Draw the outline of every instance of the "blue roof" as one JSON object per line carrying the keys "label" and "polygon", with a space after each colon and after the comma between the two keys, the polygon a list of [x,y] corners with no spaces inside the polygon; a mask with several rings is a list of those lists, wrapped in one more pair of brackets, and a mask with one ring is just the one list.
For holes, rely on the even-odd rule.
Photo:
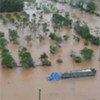
{"label": "blue roof", "polygon": [[52,74],[47,78],[48,81],[55,80],[60,80],[61,78],[59,74],[60,73],[54,72],[50,73]]}

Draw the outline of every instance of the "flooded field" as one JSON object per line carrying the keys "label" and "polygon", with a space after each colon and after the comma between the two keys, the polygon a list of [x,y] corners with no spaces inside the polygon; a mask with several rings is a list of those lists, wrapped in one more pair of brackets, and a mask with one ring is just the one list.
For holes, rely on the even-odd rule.
{"label": "flooded field", "polygon": [[[52,62],[52,66],[51,67],[47,67],[39,66],[35,68],[23,69],[25,68],[4,69],[0,67],[0,100],[38,100],[39,94],[39,89],[41,89],[41,100],[100,100],[100,60],[99,62],[100,56],[100,47],[89,44],[87,47],[92,48],[94,51],[94,55],[92,60],[88,61],[82,61],[84,62],[78,64],[73,62],[71,58],[70,59],[70,54],[71,50],[74,50],[78,55],[80,51],[84,46],[84,41],[81,37],[81,41],[78,43],[73,40],[73,35],[77,34],[72,30],[74,29],[61,29],[57,31],[58,36],[62,36],[62,34],[67,34],[69,37],[68,41],[64,41],[62,44],[62,47],[56,55],[54,55],[50,54],[49,49],[50,44],[52,44],[52,41],[48,39],[47,35],[42,43],[41,43],[33,37],[32,46],[33,47],[29,47],[23,37],[26,33],[27,35],[28,33],[27,29],[25,34],[24,35],[19,29],[20,43],[20,44],[28,48],[29,52],[31,52],[33,58],[36,64],[40,63],[39,59],[38,59],[43,52],[46,52],[49,56],[50,61]],[[75,78],[57,81],[47,81],[47,77],[54,71],[60,72],[67,71],[83,69],[85,69],[86,68],[94,68],[97,70],[97,74],[95,77],[79,78]],[[54,5],[60,9],[60,10],[65,11],[69,11],[71,14],[76,16],[88,23],[88,24],[91,29],[95,30],[95,27],[99,26],[100,28],[100,18],[85,12],[82,12],[78,9],[74,9],[69,6],[63,5],[58,3]],[[15,45],[9,44],[8,47],[12,55],[18,64],[19,64],[18,51],[18,45]],[[0,22],[0,31],[2,31],[6,33],[6,39],[8,39],[8,29],[3,25],[1,21]],[[59,65],[56,61],[60,55],[63,60],[63,63]],[[50,20],[50,15],[44,15],[46,19],[46,20]],[[99,0],[98,0],[98,4],[100,3]],[[91,30],[92,34],[97,35],[95,34],[94,34]],[[52,32],[52,28],[51,26],[51,30]]]}

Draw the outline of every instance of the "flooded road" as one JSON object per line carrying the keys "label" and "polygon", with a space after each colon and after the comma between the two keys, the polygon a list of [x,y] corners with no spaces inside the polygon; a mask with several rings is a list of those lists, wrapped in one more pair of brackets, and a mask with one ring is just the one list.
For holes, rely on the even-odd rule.
{"label": "flooded road", "polygon": [[[74,31],[69,29],[62,29],[56,33],[61,36],[63,35],[61,34],[67,34],[69,37],[68,41],[64,41],[62,44],[62,47],[56,55],[54,55],[50,54],[49,49],[50,44],[52,44],[52,41],[51,41],[46,37],[42,44],[37,41],[38,40],[33,39],[32,43],[32,47],[29,47],[26,42],[22,36],[23,35],[20,31],[19,33],[20,39],[20,44],[28,48],[29,52],[30,51],[35,62],[38,63],[40,62],[38,58],[39,58],[42,53],[45,52],[49,55],[49,59],[50,59],[52,63],[52,67],[44,67],[40,66],[35,68],[25,69],[20,68],[10,69],[4,69],[0,67],[0,100],[39,100],[38,97],[39,93],[39,89],[41,89],[41,100],[100,100],[100,60],[99,62],[100,54],[100,47],[96,46],[90,45],[88,47],[93,49],[94,51],[94,56],[92,60],[90,61],[83,61],[82,63],[78,64],[74,63],[70,57],[70,53],[73,49],[78,55],[80,51],[84,46],[84,42],[83,38],[79,43],[76,43],[73,39],[73,35],[75,35]],[[97,75],[94,77],[81,78],[61,80],[59,81],[47,81],[46,78],[54,71],[60,72],[65,71],[84,69],[85,68],[95,68],[97,71]],[[70,8],[72,7],[66,6],[66,7],[59,4],[55,5],[61,8],[66,8],[66,11],[70,11],[74,16],[74,14],[78,17],[87,22],[89,26],[94,30],[96,26],[100,26],[100,18],[97,17],[84,12],[79,11],[81,10]],[[12,55],[18,64],[19,64],[18,51],[18,46],[16,45],[9,44],[9,46],[8,47]],[[8,31],[6,27],[0,22],[0,31],[4,31],[6,34],[5,38],[8,39]],[[59,64],[56,63],[56,61],[60,55],[63,60],[63,63],[59,65]]]}

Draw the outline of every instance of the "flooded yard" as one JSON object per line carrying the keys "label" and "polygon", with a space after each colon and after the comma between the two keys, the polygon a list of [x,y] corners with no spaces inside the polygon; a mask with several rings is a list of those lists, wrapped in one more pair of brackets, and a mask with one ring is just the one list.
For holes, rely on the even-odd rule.
{"label": "flooded yard", "polygon": [[[35,68],[28,68],[30,69],[20,68],[8,69],[0,67],[0,100],[39,100],[39,89],[41,89],[41,100],[100,100],[100,60],[99,62],[100,56],[100,46],[97,46],[89,44],[90,45],[86,46],[94,50],[94,55],[92,59],[87,61],[84,60],[80,63],[74,63],[70,57],[70,52],[73,50],[77,54],[79,54],[80,50],[84,48],[84,39],[80,38],[81,39],[79,43],[75,42],[75,40],[73,40],[73,35],[77,35],[76,34],[73,29],[63,29],[63,28],[56,31],[57,35],[61,36],[66,33],[69,37],[68,41],[64,41],[61,46],[58,53],[54,55],[51,54],[49,50],[49,46],[53,43],[52,42],[47,36],[45,36],[45,40],[41,43],[35,38],[34,37],[33,33],[26,29],[24,35],[19,29],[18,32],[20,39],[19,40],[20,44],[28,48],[28,51],[31,52],[32,57],[36,64],[38,65],[40,62],[39,58],[42,53],[45,52],[48,54],[49,58],[52,63],[52,66],[48,67],[38,66]],[[87,68],[94,68],[98,71],[95,77],[80,78],[75,78],[57,81],[47,81],[47,77],[54,71],[60,72],[67,71],[84,69]],[[91,32],[94,35],[98,35],[94,33],[95,27],[99,26],[100,28],[100,17],[95,17],[97,16],[84,12],[85,11],[82,12],[78,9],[71,8],[70,6],[64,4],[56,3],[55,5],[59,10],[69,12],[73,16],[79,17],[81,20],[87,22],[90,28],[92,29]],[[18,50],[19,45],[15,45],[9,44],[8,47],[13,57],[18,64],[19,64]],[[32,34],[33,38],[32,43],[32,47],[29,46],[23,37],[27,34]],[[5,38],[9,40],[8,37],[8,28],[4,26],[0,20],[0,31],[4,31],[6,35]],[[43,17],[49,22],[50,22],[51,18],[51,14],[44,14]],[[58,64],[56,61],[59,57],[59,56],[62,58],[63,62],[62,64]],[[51,23],[48,24],[50,24],[49,29],[50,27],[50,31],[53,31]],[[40,29],[39,31],[38,29],[38,34],[40,31],[42,35],[43,34]],[[33,13],[27,10],[27,11],[29,14]],[[100,3],[99,0],[98,0],[98,4]]]}

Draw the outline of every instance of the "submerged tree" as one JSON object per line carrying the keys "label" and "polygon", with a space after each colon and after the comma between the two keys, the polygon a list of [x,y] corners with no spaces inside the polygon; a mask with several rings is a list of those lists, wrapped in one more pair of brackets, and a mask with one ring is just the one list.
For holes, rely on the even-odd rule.
{"label": "submerged tree", "polygon": [[34,65],[35,67],[34,62],[32,58],[30,53],[26,51],[28,50],[24,47],[20,47],[19,49],[19,53],[20,63],[22,66],[23,67],[29,68],[30,67],[34,67]]}
{"label": "submerged tree", "polygon": [[85,23],[83,23],[79,20],[77,20],[74,25],[74,29],[76,33],[77,33],[87,41],[89,41],[93,44],[96,45],[100,45],[100,37],[96,37],[91,34],[90,35],[90,30],[87,24]]}
{"label": "submerged tree", "polygon": [[2,58],[1,63],[4,68],[12,68],[17,66],[16,62],[15,61],[7,49],[3,49],[1,55]]}
{"label": "submerged tree", "polygon": [[56,27],[59,28],[64,26],[68,27],[72,27],[72,20],[68,17],[63,17],[62,15],[58,14],[53,14],[52,20],[54,28]]}
{"label": "submerged tree", "polygon": [[82,56],[83,54],[84,59],[87,59],[85,60],[90,59],[93,57],[93,50],[89,48],[85,48],[87,47],[83,48],[81,51]]}
{"label": "submerged tree", "polygon": [[48,57],[46,53],[43,53],[40,57],[40,59],[42,63],[43,66],[51,66],[51,63],[48,59]]}

